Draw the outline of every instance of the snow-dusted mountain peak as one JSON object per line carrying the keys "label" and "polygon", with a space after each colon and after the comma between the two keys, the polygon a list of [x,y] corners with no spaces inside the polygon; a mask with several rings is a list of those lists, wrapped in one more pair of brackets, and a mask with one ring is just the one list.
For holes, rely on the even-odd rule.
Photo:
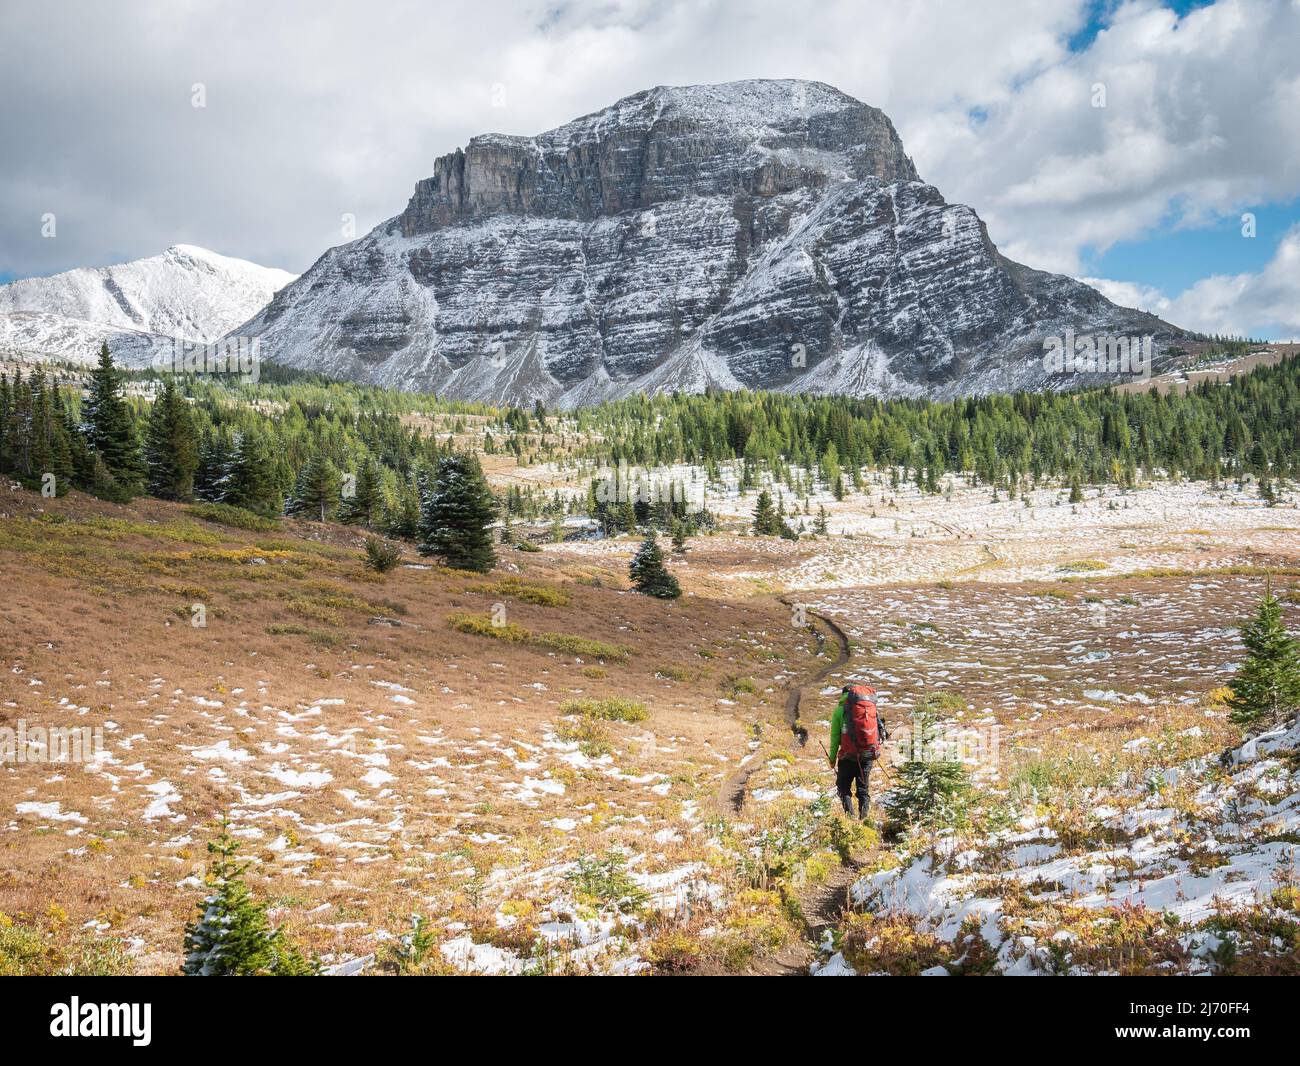
{"label": "snow-dusted mountain peak", "polygon": [[939,397],[1022,388],[1064,389],[1079,382],[1044,366],[1044,338],[1073,333],[1175,336],[1180,332],[1150,315],[1116,306],[1082,283],[1012,263],[996,250],[977,214],[921,181],[890,120],[880,111],[818,81],[758,80],[714,85],[652,88],[536,136],[487,134],[436,160],[403,212],[356,242],[331,250],[240,331],[261,337],[263,357],[331,375],[491,402],[570,406],[640,392],[746,387],[798,391]]}
{"label": "snow-dusted mountain peak", "polygon": [[107,267],[78,268],[47,277],[23,279],[0,287],[0,350],[76,362],[93,360],[102,341],[108,341],[126,363],[141,362],[143,352],[157,339],[209,342],[221,338],[265,306],[277,291],[297,277],[291,273],[223,255],[195,245],[176,244],[157,255]]}
{"label": "snow-dusted mountain peak", "polygon": [[662,85],[630,95],[601,110],[571,121],[534,139],[546,143],[575,143],[598,138],[603,129],[634,124],[645,115],[657,122],[687,121],[701,128],[756,135],[833,114],[866,110],[881,113],[826,83],[795,79],[751,79],[718,84],[679,86]]}

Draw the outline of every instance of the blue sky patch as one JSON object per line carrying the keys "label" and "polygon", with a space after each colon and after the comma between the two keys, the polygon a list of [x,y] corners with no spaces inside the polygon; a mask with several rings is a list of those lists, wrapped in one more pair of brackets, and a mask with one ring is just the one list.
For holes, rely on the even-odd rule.
{"label": "blue sky patch", "polygon": [[1171,298],[1206,276],[1259,273],[1272,258],[1282,237],[1300,218],[1300,200],[1284,204],[1253,208],[1257,235],[1251,239],[1242,235],[1242,222],[1239,215],[1228,216],[1204,227],[1178,229],[1171,226],[1139,240],[1115,244],[1100,255],[1086,256],[1081,273],[1087,276],[1140,283],[1158,288]]}

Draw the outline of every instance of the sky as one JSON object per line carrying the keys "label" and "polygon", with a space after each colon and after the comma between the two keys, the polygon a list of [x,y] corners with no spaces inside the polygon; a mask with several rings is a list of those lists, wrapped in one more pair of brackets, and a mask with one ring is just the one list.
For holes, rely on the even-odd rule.
{"label": "sky", "polygon": [[1220,0],[1214,3],[1093,0],[914,0],[908,3],[763,0],[486,0],[452,6],[390,0],[96,2],[4,0],[0,69],[0,281],[146,257],[181,242],[301,273],[325,250],[399,213],[435,160],[480,132],[536,134],[649,86],[794,76],[824,81],[886,111],[924,179],[979,213],[1000,250],[1023,263],[1084,278],[1110,296],[1198,331],[1276,338],[1300,335],[1300,0]]}

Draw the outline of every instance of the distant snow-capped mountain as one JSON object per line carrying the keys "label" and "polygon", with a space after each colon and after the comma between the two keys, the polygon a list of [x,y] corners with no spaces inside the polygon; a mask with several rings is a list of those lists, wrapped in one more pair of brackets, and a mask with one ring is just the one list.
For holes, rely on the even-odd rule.
{"label": "distant snow-capped mountain", "polygon": [[744,387],[845,394],[948,397],[1017,389],[1063,389],[1080,382],[1043,365],[1048,337],[1093,334],[1177,338],[1182,332],[1149,314],[1118,306],[1078,280],[1029,269],[1000,255],[973,209],[952,203],[921,179],[886,114],[820,82],[766,80],[647,90],[537,137],[483,135],[436,161],[402,213],[355,242],[331,249],[237,332],[261,337],[263,358],[338,377],[469,399],[568,406],[636,393]]}
{"label": "distant snow-capped mountain", "polygon": [[177,339],[208,343],[223,337],[263,308],[277,292],[297,276],[190,245],[175,245],[159,255],[103,268],[79,268],[48,277],[27,279],[0,286],[0,354],[7,352],[72,362],[89,362],[96,359],[101,342],[107,341],[117,360],[126,365],[144,365],[158,345]]}

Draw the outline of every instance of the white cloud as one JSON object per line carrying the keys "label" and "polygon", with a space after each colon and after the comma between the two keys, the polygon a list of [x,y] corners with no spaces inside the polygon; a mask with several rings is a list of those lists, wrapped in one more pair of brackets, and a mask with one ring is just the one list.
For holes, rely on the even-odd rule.
{"label": "white cloud", "polygon": [[1146,311],[1162,317],[1167,316],[1171,302],[1168,297],[1157,288],[1140,283],[1092,277],[1081,277],[1080,280],[1097,289],[1112,302]]}
{"label": "white cloud", "polygon": [[[1167,224],[1192,224],[1300,193],[1300,4],[1284,0],[1224,0],[1179,19],[1150,0],[1124,3],[1085,53],[1070,54],[1065,42],[1086,20],[1085,0],[984,4],[945,0],[906,4],[831,0],[809,5],[741,0],[489,0],[434,8],[414,0],[113,4],[62,4],[57,19],[36,4],[6,8],[7,61],[0,65],[0,272],[37,273],[143,256],[180,241],[300,272],[329,245],[342,242],[341,215],[354,213],[360,232],[401,211],[416,181],[431,174],[434,159],[480,132],[537,133],[647,86],[764,77],[805,77],[830,82],[891,115],[924,178],[981,213],[1003,251],[1034,266],[1078,273],[1086,252]],[[41,239],[40,218],[47,211],[58,215],[58,239]],[[207,108],[189,106],[194,82],[207,86]],[[1105,84],[1107,108],[1090,107],[1093,84]]]}
{"label": "white cloud", "polygon": [[[112,6],[86,0],[62,5],[57,19],[35,4],[5,9],[6,62],[0,65],[0,204],[0,269],[24,274],[122,260],[183,241],[299,272],[341,239],[340,215],[353,212],[361,231],[401,211],[416,181],[431,174],[434,159],[482,131],[535,134],[649,86],[767,77],[804,77],[826,81],[887,110],[899,123],[1006,97],[1012,82],[1061,59],[1064,37],[1082,23],[1082,0],[1033,0],[1021,9],[948,0],[916,5],[829,0],[811,6],[746,0],[490,0],[434,7],[414,0],[131,4]],[[58,239],[42,240],[39,219],[47,211],[58,215]],[[207,108],[191,108],[191,85],[206,86]]]}
{"label": "white cloud", "polygon": [[[947,152],[935,145],[929,176],[950,196],[971,203],[986,218],[992,238],[1011,256],[1046,269],[1078,272],[1084,248],[1104,249],[1119,240],[1134,240],[1161,225],[1194,225],[1267,202],[1287,200],[1300,193],[1300,60],[1293,45],[1300,37],[1300,4],[1271,0],[1223,0],[1181,18],[1147,0],[1118,6],[1109,25],[1086,51],[1072,55],[1022,83],[1003,103],[992,108],[977,133],[953,138],[961,149]],[[1104,87],[1106,107],[1092,107],[1096,85]]]}
{"label": "white cloud", "polygon": [[1082,278],[1113,301],[1146,310],[1187,328],[1205,333],[1285,339],[1300,338],[1300,225],[1295,225],[1283,237],[1273,257],[1261,272],[1211,276],[1201,280],[1175,296],[1169,297],[1155,288],[1137,283],[1094,278]]}

